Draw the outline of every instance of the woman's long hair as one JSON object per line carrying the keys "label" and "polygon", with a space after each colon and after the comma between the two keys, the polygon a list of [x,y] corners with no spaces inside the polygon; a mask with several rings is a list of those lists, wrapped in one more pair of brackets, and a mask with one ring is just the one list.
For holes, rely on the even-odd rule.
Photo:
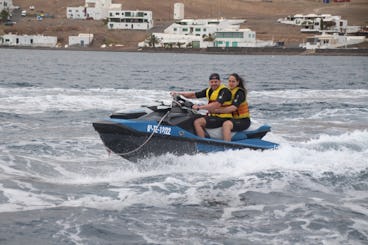
{"label": "woman's long hair", "polygon": [[247,90],[244,85],[245,83],[244,79],[236,73],[232,73],[231,75],[230,73],[230,76],[234,76],[235,78],[239,83],[239,87],[244,90],[245,94],[247,94]]}

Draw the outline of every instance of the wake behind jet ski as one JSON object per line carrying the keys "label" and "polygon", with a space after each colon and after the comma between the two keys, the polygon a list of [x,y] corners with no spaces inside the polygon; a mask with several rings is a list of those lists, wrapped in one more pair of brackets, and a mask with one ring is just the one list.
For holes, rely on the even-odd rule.
{"label": "wake behind jet ski", "polygon": [[129,160],[135,160],[147,157],[161,155],[167,153],[171,153],[179,155],[188,154],[194,154],[200,152],[208,153],[212,152],[247,148],[264,150],[277,148],[278,144],[261,139],[270,131],[270,126],[264,125],[254,130],[247,130],[239,132],[234,132],[231,141],[225,141],[213,135],[220,134],[221,128],[207,130],[206,138],[198,137],[195,133],[193,125],[194,120],[202,115],[191,109],[193,104],[181,96],[175,96],[171,104],[166,106],[163,102],[159,105],[145,106],[135,111],[119,112],[114,113],[107,119],[93,123],[93,127],[99,134],[105,146],[111,151]]}

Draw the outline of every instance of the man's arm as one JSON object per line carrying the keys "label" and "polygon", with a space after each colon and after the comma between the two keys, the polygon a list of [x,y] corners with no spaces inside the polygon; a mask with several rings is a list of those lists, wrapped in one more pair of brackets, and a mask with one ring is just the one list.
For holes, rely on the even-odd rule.
{"label": "man's arm", "polygon": [[187,98],[196,98],[195,92],[176,92],[173,94],[180,95],[181,95]]}
{"label": "man's arm", "polygon": [[206,89],[203,90],[198,92],[176,92],[174,91],[169,93],[173,96],[176,95],[181,95],[187,98],[193,98],[191,99],[200,98],[206,97]]}

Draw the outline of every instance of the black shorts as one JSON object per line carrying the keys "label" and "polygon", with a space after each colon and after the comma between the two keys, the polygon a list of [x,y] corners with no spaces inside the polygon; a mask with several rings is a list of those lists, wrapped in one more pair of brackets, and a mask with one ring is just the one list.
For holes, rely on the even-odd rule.
{"label": "black shorts", "polygon": [[228,118],[222,118],[214,116],[205,116],[206,124],[205,128],[215,128],[222,127],[224,121],[225,122],[227,120],[232,120]]}
{"label": "black shorts", "polygon": [[249,128],[251,123],[250,118],[244,118],[240,119],[231,119],[233,123],[233,127],[232,131],[241,131],[245,130]]}
{"label": "black shorts", "polygon": [[231,120],[233,123],[233,127],[232,131],[241,131],[245,130],[249,128],[251,123],[250,118],[235,119],[223,118],[211,116],[205,116],[206,124],[205,128],[215,128],[222,127],[224,122],[228,120]]}

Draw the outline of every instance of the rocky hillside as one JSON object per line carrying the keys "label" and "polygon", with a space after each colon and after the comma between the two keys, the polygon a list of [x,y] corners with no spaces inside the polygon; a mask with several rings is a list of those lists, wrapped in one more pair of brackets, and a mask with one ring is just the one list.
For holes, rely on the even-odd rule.
{"label": "rocky hillside", "polygon": [[[243,18],[248,21],[243,25],[257,32],[257,39],[267,40],[284,41],[287,46],[292,46],[302,42],[308,35],[300,33],[299,27],[281,24],[277,23],[277,19],[288,15],[316,13],[318,14],[327,13],[335,15],[339,15],[348,20],[349,25],[359,25],[364,26],[368,25],[368,0],[353,0],[349,3],[336,3],[331,0],[330,4],[325,4],[321,1],[313,0],[183,0],[185,7],[185,18]],[[137,47],[137,43],[143,40],[151,31],[160,31],[173,22],[173,6],[176,0],[113,0],[113,3],[122,3],[123,9],[132,10],[153,10],[155,29],[148,31],[108,30],[103,21],[87,20],[74,20],[66,19],[66,7],[71,6],[84,6],[84,0],[70,0],[66,1],[54,0],[40,0],[36,1],[24,0],[13,0],[13,4],[27,11],[27,17],[20,17],[20,13],[14,16],[15,25],[11,26],[0,25],[0,33],[7,33],[57,35],[61,44],[66,44],[69,35],[76,35],[80,33],[93,33],[95,37],[93,47],[99,47],[103,44],[121,44],[127,49],[133,49]],[[36,20],[35,15],[42,12],[48,17],[40,21]],[[29,10],[30,5],[34,6],[35,10]]]}

